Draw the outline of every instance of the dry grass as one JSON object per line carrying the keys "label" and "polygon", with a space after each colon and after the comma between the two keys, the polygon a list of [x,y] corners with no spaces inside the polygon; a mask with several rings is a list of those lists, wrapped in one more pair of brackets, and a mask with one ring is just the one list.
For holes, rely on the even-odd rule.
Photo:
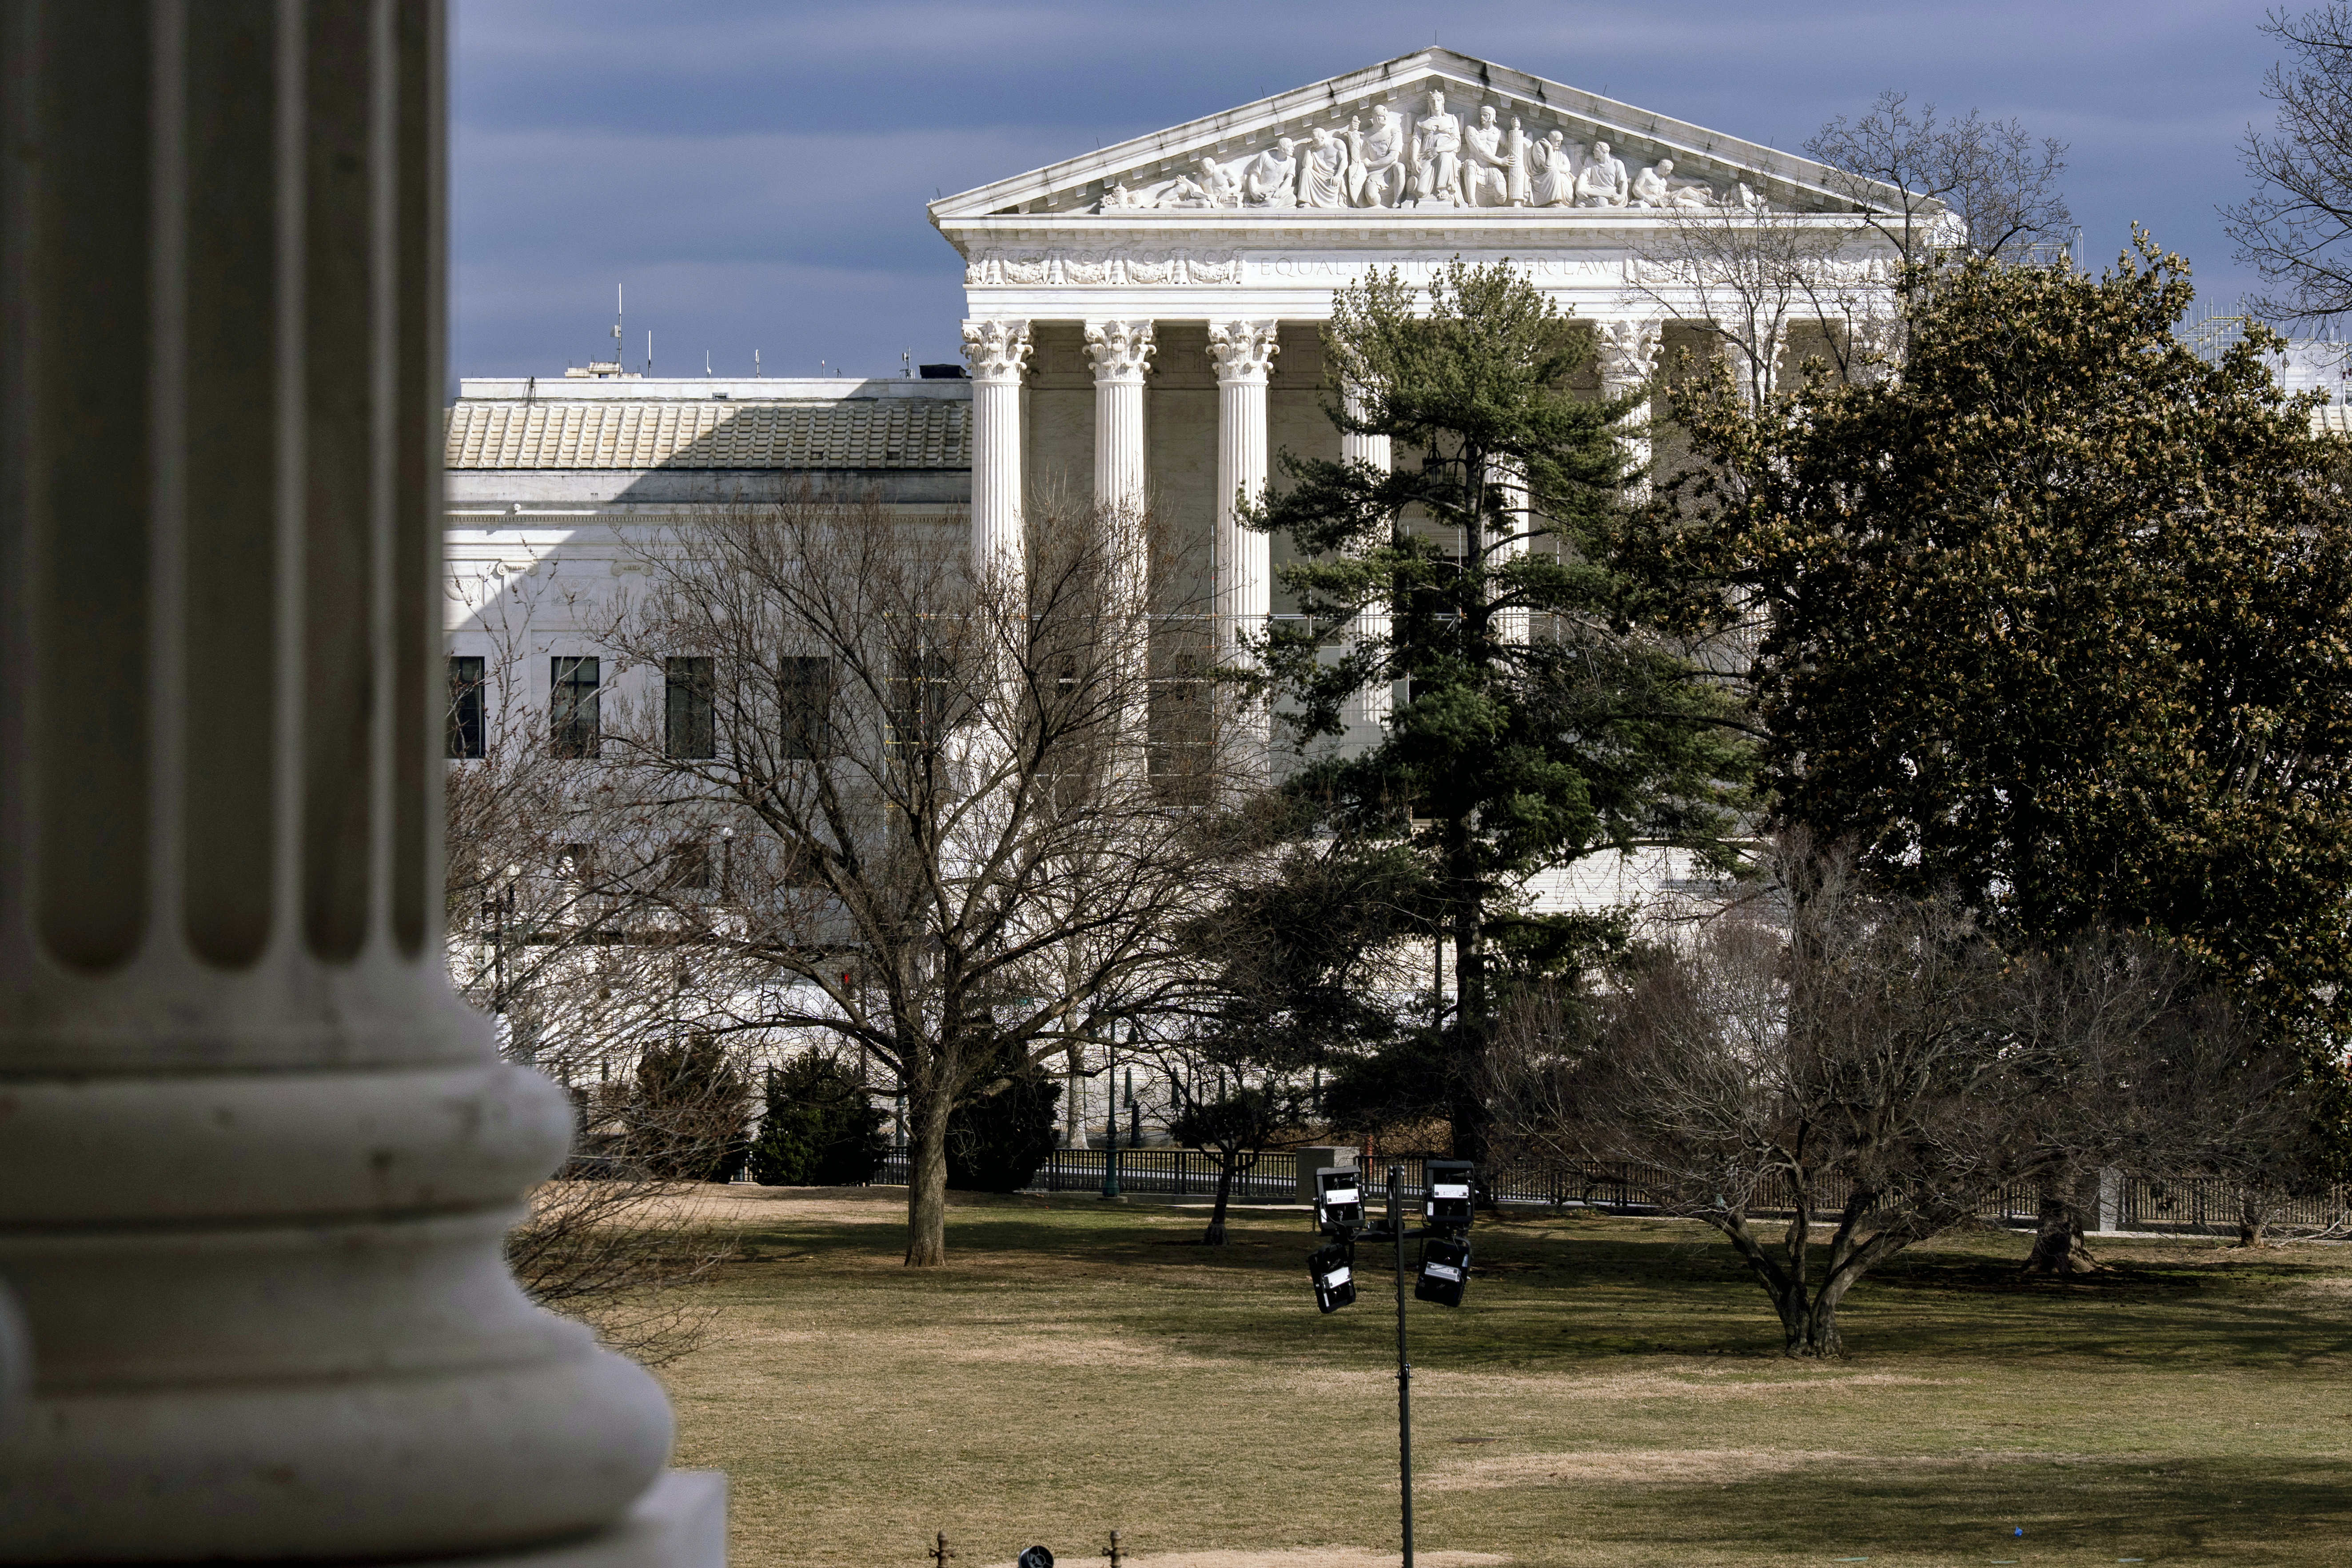
{"label": "dry grass", "polygon": [[[2352,1512],[2352,1416],[2344,1396],[2352,1248],[2323,1246],[2242,1255],[2204,1242],[2104,1244],[2115,1269],[2074,1284],[2019,1282],[2021,1237],[1961,1237],[1910,1256],[1850,1298],[1851,1361],[1829,1367],[1783,1362],[1762,1297],[1699,1231],[1662,1222],[1530,1219],[1481,1227],[1481,1276],[1462,1311],[1412,1306],[1419,1561],[1432,1568],[1511,1564],[1755,1565],[1866,1559],[1876,1568],[1973,1563],[2300,1563],[2341,1561]],[[1118,1527],[1139,1568],[1374,1568],[1396,1563],[1393,1329],[1382,1273],[1359,1258],[1366,1300],[1329,1320],[1315,1314],[1301,1265],[1308,1239],[1299,1215],[1244,1210],[1222,1255],[1195,1247],[1199,1213],[1072,1199],[970,1199],[950,1215],[951,1268],[916,1275],[899,1268],[898,1194],[736,1190],[705,1195],[700,1218],[733,1232],[742,1251],[704,1291],[720,1316],[706,1346],[664,1373],[680,1409],[679,1462],[730,1471],[738,1566],[920,1564],[933,1531],[946,1531],[962,1568],[1004,1563],[1033,1541],[1082,1568]]]}

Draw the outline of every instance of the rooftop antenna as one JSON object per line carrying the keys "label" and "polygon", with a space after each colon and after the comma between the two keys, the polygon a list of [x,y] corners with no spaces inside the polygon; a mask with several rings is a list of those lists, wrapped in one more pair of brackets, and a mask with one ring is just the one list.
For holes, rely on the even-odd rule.
{"label": "rooftop antenna", "polygon": [[623,357],[623,324],[625,318],[625,286],[616,282],[616,318],[612,332],[614,342],[614,371],[617,375],[621,368],[620,363]]}
{"label": "rooftop antenna", "polygon": [[760,363],[760,352],[756,347],[754,352],[755,366],[755,378],[759,378],[761,374]]}
{"label": "rooftop antenna", "polygon": [[826,362],[821,359],[820,363],[820,378],[825,377],[828,374],[826,366]]}
{"label": "rooftop antenna", "polygon": [[902,351],[902,378],[911,378],[911,357],[910,351]]}
{"label": "rooftop antenna", "polygon": [[654,338],[652,331],[648,329],[646,361],[646,376],[650,377],[654,362],[653,358]]}
{"label": "rooftop antenna", "polygon": [[710,379],[712,374],[710,350],[706,349],[706,379]]}

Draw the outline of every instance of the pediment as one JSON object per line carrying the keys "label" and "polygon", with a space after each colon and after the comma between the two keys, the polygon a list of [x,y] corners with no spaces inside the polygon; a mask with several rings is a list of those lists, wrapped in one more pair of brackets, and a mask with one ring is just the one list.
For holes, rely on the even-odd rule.
{"label": "pediment", "polygon": [[1062,215],[1149,221],[1184,215],[1300,219],[1456,217],[1474,207],[1531,209],[1573,221],[1663,209],[1852,213],[1856,203],[1823,164],[1436,47],[939,200],[929,211],[943,231],[978,220]]}

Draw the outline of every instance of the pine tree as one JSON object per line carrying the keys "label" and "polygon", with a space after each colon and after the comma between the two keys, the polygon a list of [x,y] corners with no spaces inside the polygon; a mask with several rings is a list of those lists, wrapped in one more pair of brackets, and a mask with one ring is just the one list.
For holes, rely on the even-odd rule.
{"label": "pine tree", "polygon": [[[1407,847],[1423,873],[1428,926],[1454,945],[1456,1005],[1442,1033],[1456,1152],[1481,1158],[1485,1126],[1477,1068],[1490,1027],[1496,938],[1584,929],[1526,913],[1526,879],[1601,849],[1672,843],[1719,858],[1739,795],[1745,748],[1727,723],[1736,705],[1679,646],[1642,625],[1633,584],[1608,563],[1628,479],[1621,429],[1633,401],[1583,401],[1568,383],[1592,358],[1592,337],[1507,262],[1470,267],[1457,259],[1433,278],[1425,300],[1392,269],[1339,292],[1326,338],[1332,372],[1356,403],[1335,396],[1325,406],[1341,430],[1391,438],[1393,469],[1281,455],[1293,485],[1254,515],[1256,526],[1288,534],[1300,559],[1278,574],[1304,619],[1276,626],[1262,641],[1265,679],[1306,762],[1286,785],[1323,829],[1370,854]],[[1380,742],[1350,757],[1317,743],[1339,733],[1357,693],[1403,684]],[[1352,625],[1336,658],[1326,638]]]}

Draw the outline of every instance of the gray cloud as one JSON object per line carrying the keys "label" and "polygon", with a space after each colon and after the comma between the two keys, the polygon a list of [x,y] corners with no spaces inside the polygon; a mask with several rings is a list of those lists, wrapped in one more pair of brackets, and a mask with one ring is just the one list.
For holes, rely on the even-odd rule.
{"label": "gray cloud", "polygon": [[2212,211],[2243,192],[2234,149],[2248,122],[2267,118],[2257,89],[2272,47],[2256,30],[2261,6],[2186,0],[1938,4],[1690,0],[1674,8],[1498,0],[1471,12],[1381,0],[1295,7],[1223,0],[1147,6],[1055,0],[1003,5],[886,0],[859,5],[716,0],[660,7],[607,0],[457,0],[455,66],[453,363],[458,374],[550,374],[605,347],[613,284],[628,284],[634,359],[652,327],[664,369],[748,367],[755,346],[768,367],[807,374],[819,359],[865,374],[897,369],[900,355],[953,357],[961,269],[923,211],[937,191],[952,192],[1412,50],[1438,29],[1446,46],[1759,142],[1794,148],[1832,114],[1856,112],[1887,87],[1958,111],[1974,106],[2073,144],[2066,189],[2095,260],[2113,257],[2137,220],[2196,264],[2201,295],[2224,308],[2246,287]]}

